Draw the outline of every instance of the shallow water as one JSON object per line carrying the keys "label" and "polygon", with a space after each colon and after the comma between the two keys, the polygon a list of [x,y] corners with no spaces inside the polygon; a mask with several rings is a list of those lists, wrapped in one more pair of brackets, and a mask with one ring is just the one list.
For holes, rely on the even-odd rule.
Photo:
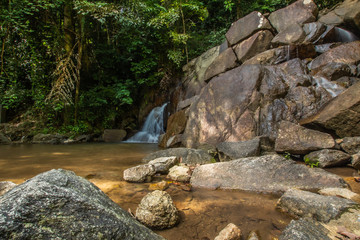
{"label": "shallow water", "polygon": [[[78,175],[86,178],[101,189],[115,202],[126,210],[130,209],[134,213],[143,196],[150,192],[149,183],[139,184],[125,182],[122,177],[123,171],[128,168],[140,164],[142,159],[146,154],[158,150],[157,144],[80,144],[78,145],[22,145],[0,146],[0,181],[12,181],[16,183],[20,183],[42,172],[55,168],[61,168],[74,171]],[[281,232],[291,220],[288,216],[279,212],[274,208],[278,197],[274,196],[236,191],[211,191],[200,189],[194,189],[190,192],[184,190],[181,186],[171,185],[166,191],[172,196],[175,204],[180,211],[181,221],[177,226],[171,229],[156,232],[169,240],[192,239],[212,239],[230,222],[236,224],[242,231],[245,238],[251,230],[257,230],[263,239],[269,239],[279,236]],[[351,176],[351,170],[338,170],[344,177]]]}

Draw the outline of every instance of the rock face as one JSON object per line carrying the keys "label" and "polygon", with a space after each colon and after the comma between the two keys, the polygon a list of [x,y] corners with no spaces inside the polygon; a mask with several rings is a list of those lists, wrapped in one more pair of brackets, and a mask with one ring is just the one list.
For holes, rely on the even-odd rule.
{"label": "rock face", "polygon": [[311,0],[299,0],[294,3],[282,9],[280,9],[270,14],[269,19],[271,25],[275,27],[278,32],[285,30],[289,26],[296,23],[301,24],[313,22],[316,20],[318,10],[316,4]]}
{"label": "rock face", "polygon": [[298,188],[306,190],[312,190],[333,187],[345,188],[347,185],[343,179],[333,174],[331,174],[321,169],[309,168],[303,165],[296,164],[294,161],[286,159],[278,155],[269,155],[265,156],[249,158],[245,158],[228,162],[203,165],[196,168],[192,174],[191,183],[192,187],[199,187],[213,189],[235,189],[258,192],[273,193],[283,192],[291,188]]}
{"label": "rock face", "polygon": [[0,196],[4,194],[8,191],[15,187],[16,186],[18,185],[14,183],[9,181],[2,181],[4,182],[0,182]]}
{"label": "rock face", "polygon": [[107,239],[163,239],[136,221],[125,211],[112,201],[99,189],[91,183],[70,171],[60,170],[51,170],[51,171],[43,173],[14,188],[9,192],[0,197],[0,236],[5,239],[49,239],[53,238],[64,239],[96,239],[100,238]]}
{"label": "rock face", "polygon": [[350,155],[338,150],[337,150],[326,149],[318,151],[312,152],[303,158],[307,158],[313,162],[319,162],[319,167],[324,168],[328,167],[343,166],[350,162],[349,161],[351,157]]}
{"label": "rock face", "polygon": [[279,240],[330,240],[332,239],[328,236],[329,232],[322,224],[314,220],[310,219],[301,219],[299,220],[292,220],[290,223],[282,233],[279,238]]}
{"label": "rock face", "polygon": [[288,213],[294,217],[309,217],[322,222],[327,222],[338,217],[350,207],[354,207],[356,203],[350,200],[342,198],[331,196],[324,196],[309,192],[293,189],[292,189],[285,192],[278,202],[277,207],[283,211]]}
{"label": "rock face", "polygon": [[226,71],[234,68],[238,65],[236,56],[232,48],[228,48],[217,57],[208,68],[205,73],[204,80],[207,82],[212,78]]}
{"label": "rock face", "polygon": [[240,240],[241,238],[241,230],[235,225],[236,224],[230,223],[222,230],[221,231],[218,236],[216,236],[214,240]]}
{"label": "rock face", "polygon": [[161,229],[170,228],[176,225],[179,219],[178,212],[170,196],[167,192],[156,190],[151,193],[147,194],[141,201],[136,211],[136,218],[145,225],[151,228],[157,229]]}
{"label": "rock face", "polygon": [[270,24],[266,18],[259,12],[254,11],[246,16],[233,23],[230,28],[226,34],[226,38],[231,47],[240,41],[243,40],[247,38],[257,31],[262,30],[271,30],[272,28]]}
{"label": "rock face", "polygon": [[175,156],[182,159],[180,161],[185,164],[193,165],[210,163],[212,158],[206,151],[199,149],[176,148],[175,148],[171,149],[163,150],[152,153],[148,155],[143,158],[143,162],[148,162],[157,158]]}
{"label": "rock face", "polygon": [[216,148],[217,148],[219,155],[220,161],[222,162],[241,158],[248,157],[259,156],[261,151],[260,138],[255,138],[255,139],[247,141],[239,142],[225,142],[217,144]]}
{"label": "rock face", "polygon": [[161,140],[159,144],[160,147],[166,147],[168,141],[172,136],[180,134],[184,131],[186,125],[187,119],[185,112],[185,110],[183,110],[175,113],[170,116],[167,122],[167,130],[164,136]]}
{"label": "rock face", "polygon": [[289,26],[273,38],[271,42],[276,46],[286,45],[295,44],[303,42],[306,36],[302,26],[296,23],[294,24]]}
{"label": "rock face", "polygon": [[355,136],[359,135],[360,129],[360,122],[357,120],[360,119],[360,110],[359,106],[360,102],[360,95],[358,94],[360,90],[360,83],[357,83],[347,89],[335,98],[330,102],[315,115],[304,120],[300,121],[300,124],[306,126],[316,126],[335,131],[336,134],[341,137],[348,137]]}
{"label": "rock face", "polygon": [[292,154],[306,154],[312,151],[315,151],[320,149],[331,148],[335,147],[335,142],[331,135],[317,131],[305,128],[287,121],[281,121],[279,129],[278,136],[275,143],[275,150],[278,152],[288,152]]}
{"label": "rock face", "polygon": [[103,135],[103,140],[106,142],[121,142],[126,137],[127,133],[125,130],[119,129],[105,129]]}
{"label": "rock face", "polygon": [[127,169],[123,172],[124,181],[125,180],[131,182],[140,182],[151,181],[152,176],[156,173],[154,165],[146,164],[145,165],[141,165]]}

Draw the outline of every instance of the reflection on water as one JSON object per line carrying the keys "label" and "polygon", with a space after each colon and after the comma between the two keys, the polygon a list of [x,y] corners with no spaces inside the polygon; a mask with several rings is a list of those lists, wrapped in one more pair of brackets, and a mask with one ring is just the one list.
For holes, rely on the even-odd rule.
{"label": "reflection on water", "polygon": [[[122,174],[125,169],[139,164],[144,156],[149,153],[157,150],[157,146],[153,144],[83,144],[79,145],[26,145],[0,146],[0,181],[12,181],[16,183],[20,183],[42,172],[55,168],[61,168],[71,170],[77,174],[88,179],[100,188],[114,201],[126,210],[130,209],[134,213],[143,196],[149,192],[148,183],[142,184],[126,183],[122,178]],[[211,191],[196,189],[190,192],[182,190],[179,186],[172,185],[166,190],[172,197],[175,204],[180,211],[181,217],[180,223],[174,228],[156,232],[169,240],[192,239],[213,239],[227,224],[231,222],[239,226],[245,236],[252,230],[258,230],[263,239],[270,239],[278,236],[291,219],[285,215],[277,212],[275,208],[277,197],[236,191]]]}

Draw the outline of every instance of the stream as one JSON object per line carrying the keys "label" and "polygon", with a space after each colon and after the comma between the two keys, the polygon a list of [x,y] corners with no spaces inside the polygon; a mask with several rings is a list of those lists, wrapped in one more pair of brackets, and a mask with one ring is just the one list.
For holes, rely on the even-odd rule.
{"label": "stream", "polygon": [[[127,143],[113,144],[92,144],[60,145],[6,145],[0,146],[0,181],[12,181],[18,184],[40,173],[56,168],[61,168],[74,171],[78,175],[84,177],[96,185],[124,210],[130,209],[134,214],[137,206],[148,192],[149,183],[138,184],[125,182],[122,177],[123,171],[128,168],[141,164],[141,159],[146,155],[159,149],[156,144],[131,144]],[[193,189],[189,192],[177,185],[171,185],[166,191],[171,195],[175,204],[180,211],[181,221],[177,226],[171,229],[156,232],[169,240],[192,239],[212,239],[230,222],[236,224],[242,231],[242,235],[246,237],[251,230],[256,230],[263,239],[269,239],[276,238],[291,220],[288,216],[279,212],[275,208],[276,202],[279,196],[266,195],[239,191],[210,191],[202,189]],[[331,171],[340,175],[348,182],[355,192],[360,193],[360,184],[352,183],[353,170],[349,168],[331,169]]]}

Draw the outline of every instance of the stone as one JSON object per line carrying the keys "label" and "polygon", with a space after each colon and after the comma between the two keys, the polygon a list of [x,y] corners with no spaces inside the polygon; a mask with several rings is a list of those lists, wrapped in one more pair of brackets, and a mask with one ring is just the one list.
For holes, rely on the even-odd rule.
{"label": "stone", "polygon": [[330,149],[325,149],[321,150],[312,152],[304,157],[304,158],[308,158],[311,162],[319,162],[319,163],[318,167],[325,168],[327,167],[344,166],[348,163],[351,157],[350,155],[338,150]]}
{"label": "stone", "polygon": [[348,186],[341,177],[318,168],[309,168],[304,165],[296,164],[295,161],[285,159],[284,157],[277,155],[266,155],[266,156],[246,158],[225,162],[203,165],[195,168],[192,175],[190,183],[194,187],[213,189],[233,189],[257,192],[270,193],[276,193],[283,192],[292,188],[297,188],[307,190],[320,190],[318,189],[333,187],[345,188]]}
{"label": "stone", "polygon": [[333,98],[330,102],[314,115],[300,121],[301,125],[313,128],[315,127],[320,128],[331,130],[335,132],[339,137],[349,137],[358,136],[360,131],[360,110],[359,106],[360,102],[360,95],[358,94],[360,90],[360,83],[356,83],[344,91],[339,95],[335,98]]}
{"label": "stone", "polygon": [[191,171],[189,167],[185,165],[181,165],[179,166],[175,166],[170,169],[167,178],[168,178],[175,181],[184,182],[189,182],[191,177]]}
{"label": "stone", "polygon": [[[272,67],[273,68],[281,69],[282,73],[280,73],[280,74],[285,82],[289,87],[289,90],[299,86],[306,87],[308,87],[312,85],[312,80],[307,71],[307,68],[303,61],[298,58],[295,58],[290,60]],[[275,70],[275,71],[279,72],[279,70]]]}
{"label": "stone", "polygon": [[251,13],[233,23],[232,24],[225,36],[230,46],[232,46],[243,40],[247,38],[256,32],[260,30],[272,30],[272,28],[270,24],[266,18],[259,12],[255,11]]}
{"label": "stone", "polygon": [[332,148],[335,146],[335,142],[331,135],[318,131],[305,128],[293,123],[286,121],[281,121],[279,127],[278,136],[275,142],[275,151],[280,152],[288,152],[291,154],[306,154],[312,151],[314,151],[328,148]]}
{"label": "stone", "polygon": [[316,4],[311,0],[299,0],[294,3],[286,7],[271,13],[268,19],[273,27],[279,32],[284,31],[287,27],[296,23],[300,25],[307,23],[314,22],[316,19],[318,11]]}
{"label": "stone", "polygon": [[360,195],[355,193],[348,189],[344,188],[324,188],[326,189],[321,189],[319,192],[319,194],[326,196],[333,196],[340,197],[354,201],[360,201]]}
{"label": "stone", "polygon": [[260,238],[257,232],[255,231],[251,231],[248,236],[247,240],[260,240]]}
{"label": "stone", "polygon": [[296,218],[301,217],[308,217],[326,223],[333,219],[337,218],[344,212],[349,208],[354,206],[357,204],[350,200],[333,196],[325,196],[314,193],[299,190],[295,189],[290,189],[284,193],[277,203],[278,208]]}
{"label": "stone", "polygon": [[237,58],[232,48],[228,48],[217,57],[211,64],[207,69],[205,73],[204,80],[206,82],[210,81],[210,79],[216,76],[229,70],[234,68],[239,65],[237,62]]}
{"label": "stone", "polygon": [[167,189],[169,187],[169,183],[166,181],[160,181],[162,182],[154,183],[149,185],[149,190],[152,191],[159,190],[163,191]]}
{"label": "stone", "polygon": [[123,141],[127,134],[125,130],[119,129],[105,129],[103,135],[103,140],[106,142],[112,143],[119,142]]}
{"label": "stone", "polygon": [[272,33],[268,30],[263,30],[265,31],[260,31],[256,33],[247,39],[234,46],[233,48],[238,60],[238,61],[243,62],[251,58],[256,55],[269,49],[271,41],[274,37]]}
{"label": "stone", "polygon": [[349,77],[346,76],[338,78],[335,82],[337,82],[335,83],[345,88],[348,88],[353,85],[359,82],[360,82],[360,78],[353,77]]}
{"label": "stone", "polygon": [[235,224],[231,223],[229,223],[224,229],[220,231],[220,233],[216,236],[214,240],[240,240],[241,238],[241,231]]}
{"label": "stone", "polygon": [[9,138],[4,135],[5,134],[0,133],[0,145],[5,144],[3,145],[8,144],[12,143],[11,142]]}
{"label": "stone", "polygon": [[345,137],[340,145],[342,149],[346,152],[350,154],[355,154],[359,152],[360,152],[360,137]]}
{"label": "stone", "polygon": [[222,162],[247,157],[259,156],[261,151],[260,142],[260,138],[256,138],[248,141],[238,142],[224,142],[217,144],[217,148],[219,156],[220,161]]}
{"label": "stone", "polygon": [[147,182],[151,181],[152,175],[153,177],[156,173],[154,165],[146,164],[145,165],[141,165],[137,166],[127,169],[123,172],[123,177],[125,181],[134,182],[143,182],[147,181]]}
{"label": "stone", "polygon": [[360,153],[358,153],[353,155],[352,154],[351,166],[356,169],[359,170],[360,170]]}
{"label": "stone", "polygon": [[[189,116],[183,138],[183,145],[191,148],[206,143],[211,145],[215,145],[220,142],[232,142],[250,140],[256,136],[255,127],[256,125],[252,110],[246,108],[251,104],[251,97],[256,90],[261,80],[262,70],[261,66],[253,65],[243,65],[218,76],[214,78],[203,89],[199,97],[199,100],[192,105],[189,110]],[[255,97],[254,101],[257,101]]]}
{"label": "stone", "polygon": [[17,186],[0,197],[0,236],[4,239],[96,239],[164,239],[147,228],[135,220],[128,212],[123,210],[99,189],[94,185],[85,179],[75,175],[73,172],[60,169],[49,171],[41,174]]}
{"label": "stone", "polygon": [[187,121],[187,117],[184,109],[180,111],[173,114],[168,118],[166,132],[164,136],[159,143],[159,146],[164,148],[167,147],[167,143],[170,138],[175,135],[183,133],[183,130],[184,132]]}
{"label": "stone", "polygon": [[66,137],[62,135],[58,134],[41,134],[41,133],[34,136],[33,139],[32,143],[37,144],[58,144],[63,143],[64,140],[66,140]]}
{"label": "stone", "polygon": [[192,165],[211,163],[212,158],[206,151],[199,149],[177,148],[174,148],[170,149],[162,150],[152,153],[151,153],[146,156],[141,160],[146,163],[152,160],[157,158],[164,157],[175,156],[179,158],[181,163]]}
{"label": "stone", "polygon": [[192,97],[179,102],[177,106],[177,111],[180,111],[187,108],[191,106],[191,104],[192,104],[198,100],[199,96],[197,95],[196,95]]}
{"label": "stone", "polygon": [[18,185],[14,183],[9,181],[1,181],[0,184],[0,196],[3,195],[10,190],[16,186]]}
{"label": "stone", "polygon": [[299,220],[292,220],[290,223],[282,233],[279,238],[279,240],[329,240],[333,239],[328,236],[329,232],[329,230],[324,227],[323,224],[317,221],[310,219],[301,219]]}
{"label": "stone", "polygon": [[317,42],[317,41],[326,30],[326,26],[323,24],[319,22],[313,22],[311,23],[307,23],[303,25],[303,29],[305,32],[306,36],[304,42],[310,42],[312,43]]}
{"label": "stone", "polygon": [[172,200],[170,195],[166,192],[157,190],[146,195],[141,201],[136,210],[136,219],[145,225],[151,228],[156,229],[163,229],[170,228],[176,225],[179,219],[178,211]]}
{"label": "stone", "polygon": [[305,38],[306,37],[305,32],[302,27],[298,24],[296,23],[289,26],[285,29],[280,32],[273,38],[271,42],[273,45],[274,46],[279,46],[286,45],[297,44],[303,42]]}
{"label": "stone", "polygon": [[320,76],[325,78],[331,81],[334,81],[340,78],[341,77],[350,76],[353,74],[351,68],[348,64],[342,63],[337,63],[332,62],[323,66],[316,72],[315,76]]}
{"label": "stone", "polygon": [[212,48],[207,51],[200,56],[192,60],[187,64],[183,67],[184,75],[182,82],[182,86],[184,90],[184,94],[183,99],[187,99],[199,94],[201,90],[206,84],[205,79],[204,81],[205,72],[214,60],[219,56],[220,52],[220,46]]}
{"label": "stone", "polygon": [[166,143],[166,148],[170,148],[181,147],[182,141],[182,136],[184,135],[180,134],[176,134],[178,135],[171,136]]}
{"label": "stone", "polygon": [[152,160],[148,162],[148,165],[153,165],[156,173],[166,173],[168,172],[170,168],[179,163],[179,159],[175,156],[171,156],[173,157],[163,157]]}
{"label": "stone", "polygon": [[360,41],[356,41],[354,42],[346,43],[331,49],[328,51],[315,58],[309,65],[309,67],[315,75],[322,67],[330,63],[354,64],[360,61]]}

